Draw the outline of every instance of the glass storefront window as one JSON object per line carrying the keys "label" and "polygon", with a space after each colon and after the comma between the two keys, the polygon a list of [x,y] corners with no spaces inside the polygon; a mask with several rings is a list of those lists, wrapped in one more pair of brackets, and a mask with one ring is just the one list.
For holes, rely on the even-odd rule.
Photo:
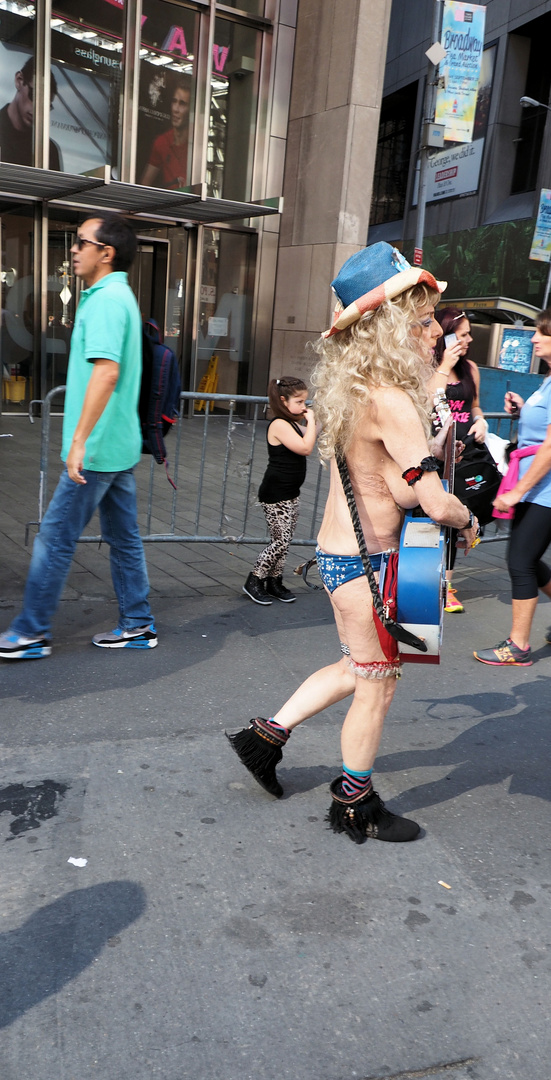
{"label": "glass storefront window", "polygon": [[193,135],[193,120],[195,108],[195,59],[197,47],[198,17],[195,12],[161,0],[144,0],[141,49],[136,181],[142,184],[175,190],[190,185]]}
{"label": "glass storefront window", "polygon": [[259,59],[261,40],[260,32],[251,27],[216,17],[215,27],[211,87],[211,100],[206,173],[207,191],[210,196],[243,201],[250,200],[257,104]]}
{"label": "glass storefront window", "polygon": [[256,15],[264,15],[264,0],[221,0],[221,6],[236,8],[241,10],[241,11]]}
{"label": "glass storefront window", "polygon": [[40,387],[33,386],[34,362],[36,354],[33,262],[34,246],[33,238],[34,226],[32,212],[17,210],[2,216],[1,227],[2,246],[1,299],[0,363],[2,374],[2,391],[3,407],[8,410],[23,407]]}
{"label": "glass storefront window", "polygon": [[45,377],[47,390],[65,383],[69,356],[70,342],[80,289],[80,284],[73,274],[72,258],[70,250],[75,239],[77,228],[77,217],[72,221],[65,219],[56,210],[50,218],[48,234],[46,355],[46,370]]}
{"label": "glass storefront window", "polygon": [[254,238],[251,234],[204,228],[199,305],[199,323],[197,329],[195,374],[195,389],[199,387],[210,366],[217,378],[217,392],[231,394],[235,393],[244,394],[248,393],[252,299],[254,275]]}
{"label": "glass storefront window", "polygon": [[[12,0],[0,0],[0,160],[30,166],[34,165],[34,65],[35,9],[32,3],[17,3]],[[56,167],[54,156],[52,167]]]}
{"label": "glass storefront window", "polygon": [[121,91],[121,59],[123,47],[123,5],[107,3],[102,0],[87,0],[85,8],[80,0],[53,0],[51,27],[52,74],[58,84],[50,115],[50,133],[58,149],[61,170],[81,174],[110,164],[114,178],[118,178],[120,153],[119,122],[119,107]]}

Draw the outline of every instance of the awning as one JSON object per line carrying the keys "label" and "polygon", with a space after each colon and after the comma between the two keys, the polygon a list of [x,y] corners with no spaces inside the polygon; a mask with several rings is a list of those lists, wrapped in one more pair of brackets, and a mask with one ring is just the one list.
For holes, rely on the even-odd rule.
{"label": "awning", "polygon": [[1,162],[0,167],[0,198],[4,196],[20,198],[33,201],[39,201],[66,198],[77,193],[89,191],[105,182],[104,178],[66,173]]}
{"label": "awning", "polygon": [[0,208],[5,209],[16,199],[89,209],[109,209],[133,214],[140,217],[150,215],[161,216],[173,221],[212,224],[276,214],[281,212],[281,199],[275,198],[253,203],[207,197],[205,184],[192,189],[175,191],[125,183],[110,179],[108,167],[98,177],[52,171],[7,163],[0,163]]}
{"label": "awning", "polygon": [[532,191],[511,195],[494,210],[486,219],[482,225],[494,224],[535,217],[537,213],[536,193]]}
{"label": "awning", "polygon": [[450,299],[446,298],[440,301],[436,308],[453,307],[465,311],[466,316],[471,322],[487,324],[499,323],[512,324],[519,322],[534,324],[540,309],[524,302],[506,297],[476,297],[474,298]]}

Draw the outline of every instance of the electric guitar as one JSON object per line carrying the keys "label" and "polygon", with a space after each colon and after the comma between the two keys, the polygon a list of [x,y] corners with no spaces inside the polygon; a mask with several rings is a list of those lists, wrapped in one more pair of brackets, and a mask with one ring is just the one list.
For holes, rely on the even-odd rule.
{"label": "electric guitar", "polygon": [[[397,621],[408,630],[425,641],[427,645],[427,652],[420,652],[404,644],[400,644],[400,659],[404,662],[439,664],[442,641],[443,620],[446,597],[446,575],[451,555],[451,528],[438,525],[426,516],[418,516],[418,510],[406,513],[401,535],[398,564]],[[444,487],[449,491],[453,491],[453,480],[456,436],[455,423],[452,423],[446,437],[444,465]],[[437,391],[434,400],[434,426],[441,429],[452,414],[443,391]]]}

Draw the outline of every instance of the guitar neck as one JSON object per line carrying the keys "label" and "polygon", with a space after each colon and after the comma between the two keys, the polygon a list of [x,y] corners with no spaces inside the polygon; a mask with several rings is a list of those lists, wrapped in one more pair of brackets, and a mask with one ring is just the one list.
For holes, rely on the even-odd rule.
{"label": "guitar neck", "polygon": [[456,423],[453,421],[447,434],[444,450],[444,462],[443,477],[448,483],[448,491],[452,494],[454,490],[455,470],[455,455],[456,433]]}

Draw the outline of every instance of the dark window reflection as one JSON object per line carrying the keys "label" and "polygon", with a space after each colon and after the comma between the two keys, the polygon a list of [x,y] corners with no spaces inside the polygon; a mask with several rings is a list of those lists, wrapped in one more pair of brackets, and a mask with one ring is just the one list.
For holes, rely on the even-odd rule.
{"label": "dark window reflection", "polygon": [[250,199],[256,120],[260,40],[261,34],[253,28],[217,18],[215,24],[215,43],[213,48],[207,170],[207,189],[210,196],[242,201]]}

